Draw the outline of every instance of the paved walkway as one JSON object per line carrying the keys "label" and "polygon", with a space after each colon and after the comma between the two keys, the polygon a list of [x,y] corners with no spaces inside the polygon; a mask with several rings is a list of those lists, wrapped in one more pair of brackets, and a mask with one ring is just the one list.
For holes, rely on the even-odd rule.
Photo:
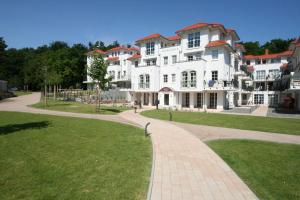
{"label": "paved walkway", "polygon": [[193,134],[201,140],[204,141],[214,140],[219,139],[245,139],[260,140],[274,142],[283,143],[300,144],[300,136],[294,135],[283,134],[264,132],[245,130],[243,130],[228,128],[217,127],[201,125],[188,124],[184,123],[172,122],[174,124],[188,131]]}

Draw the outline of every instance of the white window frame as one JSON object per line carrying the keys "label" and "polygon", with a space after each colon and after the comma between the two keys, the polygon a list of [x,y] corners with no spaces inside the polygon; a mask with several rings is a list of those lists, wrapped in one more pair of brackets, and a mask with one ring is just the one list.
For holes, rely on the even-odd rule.
{"label": "white window frame", "polygon": [[219,57],[219,53],[218,49],[214,49],[211,51],[212,55],[212,60],[217,60]]}
{"label": "white window frame", "polygon": [[211,80],[217,81],[218,79],[218,71],[212,71],[212,79]]}
{"label": "white window frame", "polygon": [[164,65],[168,65],[168,56],[164,56],[166,57],[163,57],[164,61]]}
{"label": "white window frame", "polygon": [[168,82],[168,76],[169,75],[165,74],[163,76],[163,82],[166,83]]}
{"label": "white window frame", "polygon": [[172,76],[172,81],[173,83],[176,82],[176,74],[174,74],[170,75]]}
{"label": "white window frame", "polygon": [[177,61],[177,55],[173,55],[172,58],[172,64],[175,64]]}

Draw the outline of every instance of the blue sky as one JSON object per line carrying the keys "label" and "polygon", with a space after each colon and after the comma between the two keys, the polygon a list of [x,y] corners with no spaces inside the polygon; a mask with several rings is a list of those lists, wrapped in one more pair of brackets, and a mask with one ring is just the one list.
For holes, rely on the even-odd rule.
{"label": "blue sky", "polygon": [[115,40],[125,44],[132,43],[138,39],[149,34],[157,32],[167,36],[174,35],[176,30],[188,25],[199,22],[218,22],[223,24],[228,28],[232,28],[236,29],[242,41],[257,41],[264,42],[274,38],[288,38],[300,36],[300,0],[253,0],[249,1],[239,0],[213,0],[209,1],[195,0],[182,1],[176,0],[170,1],[148,0],[150,1],[136,0],[108,0],[104,1],[98,0],[24,0],[0,0],[0,37],[4,37],[9,47],[21,48],[24,47],[36,47],[43,44],[47,44],[56,40],[66,41],[70,44],[77,43],[82,43],[86,44],[90,41],[94,41],[101,40],[108,43]]}

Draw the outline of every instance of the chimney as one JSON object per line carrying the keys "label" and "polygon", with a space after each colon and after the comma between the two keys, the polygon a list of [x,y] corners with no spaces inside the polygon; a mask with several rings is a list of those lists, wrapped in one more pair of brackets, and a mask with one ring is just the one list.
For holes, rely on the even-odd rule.
{"label": "chimney", "polygon": [[265,55],[268,55],[269,53],[269,49],[265,49]]}

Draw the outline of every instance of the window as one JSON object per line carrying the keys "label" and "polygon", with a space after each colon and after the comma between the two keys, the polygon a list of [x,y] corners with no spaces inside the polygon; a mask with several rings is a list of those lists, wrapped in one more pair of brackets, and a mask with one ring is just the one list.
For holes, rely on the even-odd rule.
{"label": "window", "polygon": [[261,64],[261,60],[255,60],[255,64],[258,65],[260,65]]}
{"label": "window", "polygon": [[188,61],[193,61],[193,55],[188,55]]}
{"label": "window", "polygon": [[126,64],[126,60],[123,61],[125,67]]}
{"label": "window", "polygon": [[254,94],[254,104],[264,104],[264,94]]}
{"label": "window", "polygon": [[138,61],[135,61],[135,67],[138,67]]}
{"label": "window", "polygon": [[251,60],[247,60],[246,63],[248,65],[250,65],[251,62],[249,61]]}
{"label": "window", "polygon": [[273,58],[275,59],[271,59],[271,63],[281,63],[281,58]]}
{"label": "window", "polygon": [[269,75],[271,79],[273,79],[277,78],[280,74],[280,70],[278,69],[271,69],[273,70],[269,70]]}
{"label": "window", "polygon": [[168,56],[164,57],[164,65],[167,65],[168,63],[168,57],[166,57]]}
{"label": "window", "polygon": [[212,59],[218,59],[218,50],[212,50]]}
{"label": "window", "polygon": [[182,73],[182,87],[187,87],[188,83],[188,75],[186,71],[185,71],[183,72]]}
{"label": "window", "polygon": [[190,83],[190,87],[196,87],[196,71],[191,71],[190,74],[191,82]]}
{"label": "window", "polygon": [[145,77],[146,82],[145,87],[148,88],[149,88],[150,84],[150,75],[148,74],[146,74]]}
{"label": "window", "polygon": [[152,61],[152,65],[156,65],[156,59],[153,59]]}
{"label": "window", "polygon": [[146,63],[147,66],[150,66],[151,64],[151,60],[147,60]]}
{"label": "window", "polygon": [[164,74],[166,75],[163,75],[163,79],[164,83],[167,83],[168,81],[168,75]]}
{"label": "window", "polygon": [[176,74],[172,74],[172,82],[176,82]]}
{"label": "window", "polygon": [[195,39],[194,43],[194,47],[199,47],[200,45],[200,32],[196,32],[195,34],[194,41]]}
{"label": "window", "polygon": [[177,57],[178,56],[174,55],[172,57],[172,64],[175,64],[177,61]]}
{"label": "window", "polygon": [[200,45],[200,32],[198,32],[194,33],[188,34],[188,48],[199,47]]}
{"label": "window", "polygon": [[188,34],[188,48],[192,48],[193,46],[194,34]]}
{"label": "window", "polygon": [[260,70],[256,71],[256,79],[259,80],[264,80],[266,78],[266,74],[265,70]]}
{"label": "window", "polygon": [[218,71],[212,71],[212,80],[217,81],[218,79]]}
{"label": "window", "polygon": [[265,59],[261,61],[263,62],[261,63],[266,64],[267,62],[267,60]]}
{"label": "window", "polygon": [[169,94],[164,94],[164,105],[167,105],[168,107],[169,103]]}
{"label": "window", "polygon": [[209,108],[212,109],[216,109],[217,107],[217,93],[210,93],[209,98]]}
{"label": "window", "polygon": [[118,77],[117,75],[118,79],[120,79],[121,75],[121,73],[122,72],[118,71]]}
{"label": "window", "polygon": [[150,55],[154,54],[154,49],[155,51],[154,46],[154,42],[149,42],[147,43],[146,44],[146,55]]}
{"label": "window", "polygon": [[198,108],[202,108],[203,106],[203,93],[197,93],[196,107]]}
{"label": "window", "polygon": [[126,71],[123,71],[123,75],[125,78],[126,74]]}

